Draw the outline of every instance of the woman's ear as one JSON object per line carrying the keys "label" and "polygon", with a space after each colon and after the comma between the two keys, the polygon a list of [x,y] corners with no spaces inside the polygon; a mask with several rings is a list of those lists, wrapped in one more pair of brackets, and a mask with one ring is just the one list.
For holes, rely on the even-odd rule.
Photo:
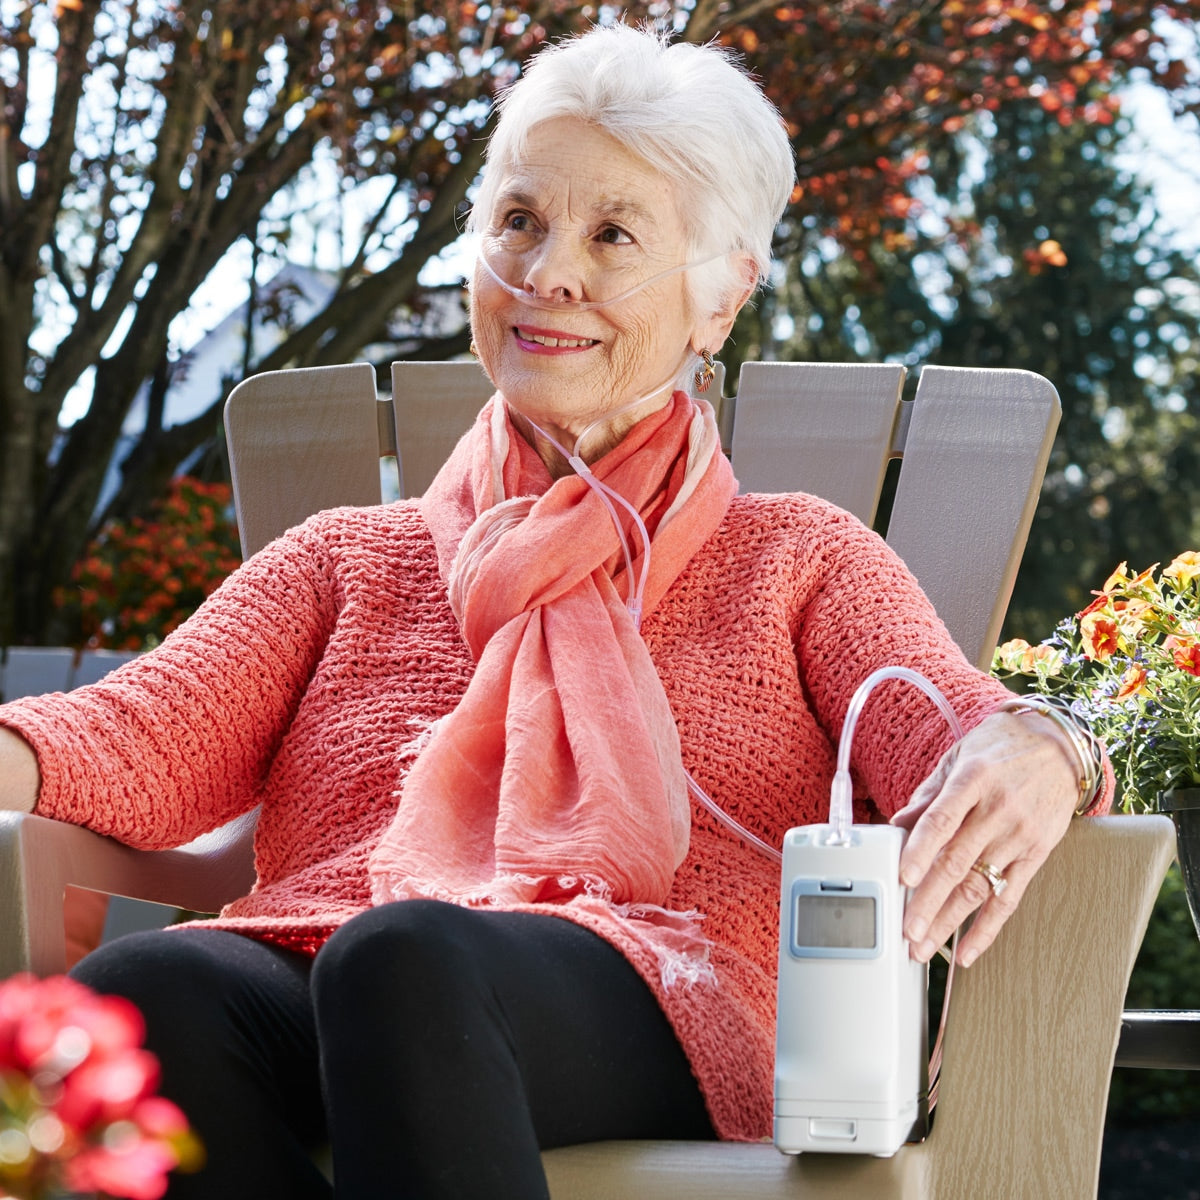
{"label": "woman's ear", "polygon": [[706,349],[715,355],[727,339],[737,316],[757,287],[757,266],[750,255],[740,255],[739,262],[742,286],[729,292],[720,308],[706,319],[699,321],[693,336],[692,347],[697,354]]}

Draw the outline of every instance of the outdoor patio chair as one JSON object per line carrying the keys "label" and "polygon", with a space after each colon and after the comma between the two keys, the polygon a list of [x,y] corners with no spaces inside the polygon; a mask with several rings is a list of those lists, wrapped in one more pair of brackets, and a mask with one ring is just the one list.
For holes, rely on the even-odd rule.
{"label": "outdoor patio chair", "polygon": [[100,649],[90,649],[79,652],[69,647],[46,647],[10,646],[0,654],[0,702],[47,692],[65,690],[95,682],[136,656],[135,652]]}
{"label": "outdoor patio chair", "polygon": [[[836,1200],[843,1197],[1074,1200],[1095,1196],[1105,1107],[1125,988],[1155,896],[1175,848],[1170,822],[1157,816],[1076,820],[990,951],[956,980],[936,1119],[930,1137],[889,1159],[809,1155],[788,1159],[768,1144],[673,1142],[603,1143],[555,1149],[544,1156],[554,1200]],[[986,667],[1007,605],[1059,415],[1057,396],[1048,381],[1024,371],[925,368],[914,401],[902,400],[903,367],[764,363],[744,366],[738,396],[721,404],[720,420],[743,490],[805,490],[824,495],[868,520],[874,519],[888,458],[903,455],[886,537],[912,568],[969,658]],[[403,494],[420,494],[491,389],[474,363],[394,364],[392,400],[377,400],[374,370],[364,364],[269,373],[246,380],[231,395],[225,412],[243,547],[248,553],[319,508],[380,502],[380,455],[397,455]],[[140,853],[72,827],[30,816],[0,814],[0,974],[28,966],[45,974],[62,968],[61,892],[68,882],[208,912],[248,890],[253,813],[179,851]]]}

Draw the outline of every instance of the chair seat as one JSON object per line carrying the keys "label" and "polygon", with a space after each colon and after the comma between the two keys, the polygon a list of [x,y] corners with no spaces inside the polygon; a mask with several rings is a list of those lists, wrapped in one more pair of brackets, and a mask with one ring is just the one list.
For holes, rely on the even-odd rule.
{"label": "chair seat", "polygon": [[923,1146],[907,1147],[892,1159],[839,1155],[784,1156],[773,1145],[718,1142],[621,1141],[563,1147],[542,1154],[553,1200],[799,1200],[804,1197],[818,1197],[822,1200],[862,1200],[870,1196],[928,1197],[928,1158]]}

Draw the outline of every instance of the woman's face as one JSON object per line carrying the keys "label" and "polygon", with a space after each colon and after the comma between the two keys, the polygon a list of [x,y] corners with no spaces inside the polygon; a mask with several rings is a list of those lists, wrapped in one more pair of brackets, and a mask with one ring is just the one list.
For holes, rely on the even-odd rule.
{"label": "woman's face", "polygon": [[545,302],[534,308],[503,289],[481,263],[476,265],[471,293],[471,320],[476,349],[485,370],[513,408],[538,423],[577,435],[593,421],[648,395],[656,401],[638,409],[638,417],[665,403],[680,372],[694,351],[708,347],[709,321],[696,318],[681,271],[654,282],[619,302],[592,309],[575,309],[569,301],[602,301],[623,295],[638,284],[689,260],[684,224],[671,182],[650,164],[595,127],[574,118],[555,118],[535,126],[528,137],[525,156],[501,176],[492,210],[482,215],[482,253],[493,271],[508,284]]}

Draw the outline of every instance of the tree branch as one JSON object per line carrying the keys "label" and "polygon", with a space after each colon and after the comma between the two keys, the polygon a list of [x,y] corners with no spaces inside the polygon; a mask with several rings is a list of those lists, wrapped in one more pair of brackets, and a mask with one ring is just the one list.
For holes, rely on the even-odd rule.
{"label": "tree branch", "polygon": [[87,66],[87,49],[93,38],[95,20],[100,10],[99,4],[84,4],[77,10],[63,7],[58,18],[59,47],[56,56],[57,73],[54,99],[47,136],[37,152],[33,202],[27,207],[20,239],[24,246],[24,264],[26,270],[33,270],[42,245],[51,237],[66,188],[72,176],[71,164],[75,149],[75,135]]}
{"label": "tree branch", "polygon": [[309,365],[345,361],[362,345],[361,326],[375,314],[388,314],[412,292],[423,264],[457,237],[456,211],[483,162],[484,138],[467,141],[458,163],[440,184],[428,210],[421,216],[416,232],[396,262],[336,296],[327,307],[256,365],[259,371],[277,369],[294,362]]}
{"label": "tree branch", "polygon": [[386,197],[364,226],[361,238],[353,260],[343,272],[343,278],[353,277],[361,271],[367,255],[369,242],[379,228],[393,201],[402,192],[406,181],[397,171],[392,178],[392,184]]}

